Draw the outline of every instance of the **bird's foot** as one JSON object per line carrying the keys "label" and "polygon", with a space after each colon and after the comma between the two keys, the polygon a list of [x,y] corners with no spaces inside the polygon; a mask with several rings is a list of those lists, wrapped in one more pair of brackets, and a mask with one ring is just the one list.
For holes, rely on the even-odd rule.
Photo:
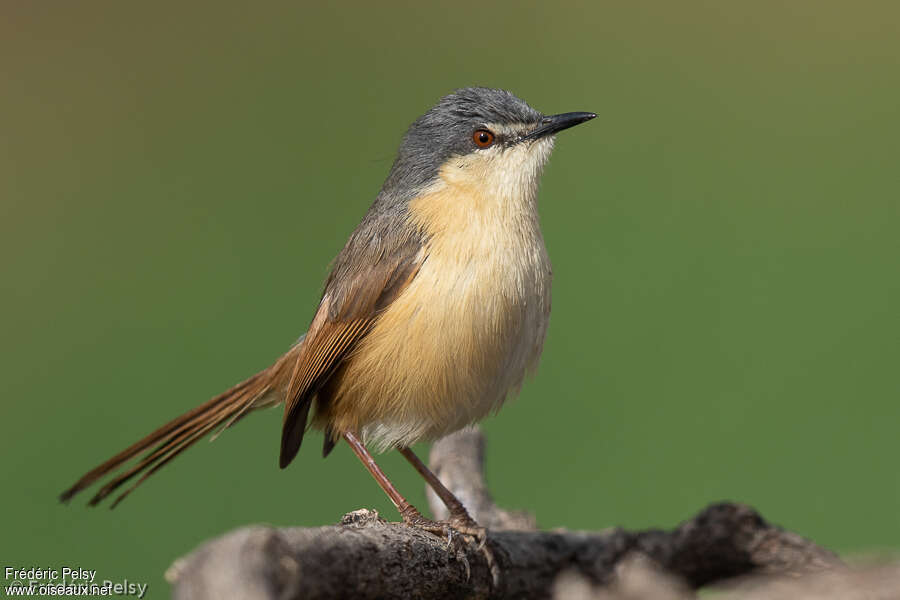
{"label": "bird's foot", "polygon": [[461,534],[469,537],[478,543],[478,547],[479,551],[484,550],[487,540],[487,529],[479,525],[465,510],[455,514],[451,513],[450,517],[447,521],[454,530]]}
{"label": "bird's foot", "polygon": [[473,547],[485,557],[485,561],[493,579],[497,581],[499,571],[493,554],[486,544],[487,540],[487,532],[486,528],[479,526],[467,513],[455,515],[444,521],[435,521],[424,517],[411,505],[408,510],[401,510],[402,521],[408,526],[413,527],[426,531],[446,540],[448,551],[453,550],[456,559],[465,565],[467,582],[470,575],[470,567],[467,557],[467,547]]}
{"label": "bird's foot", "polygon": [[409,509],[400,511],[404,523],[408,526],[426,531],[446,540],[448,548],[452,546],[457,533],[463,533],[456,531],[449,521],[436,521],[426,518],[414,508],[410,506]]}

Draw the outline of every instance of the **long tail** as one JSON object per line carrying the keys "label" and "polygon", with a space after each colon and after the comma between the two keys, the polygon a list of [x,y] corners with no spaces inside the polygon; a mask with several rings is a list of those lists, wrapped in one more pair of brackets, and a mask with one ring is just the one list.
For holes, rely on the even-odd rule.
{"label": "long tail", "polygon": [[247,414],[250,409],[270,403],[265,396],[277,388],[286,364],[294,354],[292,350],[284,355],[275,364],[168,423],[87,473],[60,496],[60,501],[67,502],[76,494],[107,475],[117,470],[143,452],[148,451],[134,465],[118,474],[101,488],[88,503],[92,506],[96,505],[124,484],[141,473],[140,478],[117,497],[110,508],[114,507],[149,477],[201,438],[220,425],[225,429]]}

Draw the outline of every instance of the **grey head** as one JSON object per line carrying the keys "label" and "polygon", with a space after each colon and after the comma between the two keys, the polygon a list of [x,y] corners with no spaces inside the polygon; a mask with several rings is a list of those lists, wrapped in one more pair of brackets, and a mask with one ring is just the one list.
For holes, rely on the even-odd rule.
{"label": "grey head", "polygon": [[375,204],[391,203],[410,199],[437,177],[442,166],[451,158],[485,150],[490,146],[502,149],[550,135],[595,117],[593,113],[568,113],[550,116],[544,115],[508,91],[483,87],[470,87],[457,90],[443,98],[410,126],[403,139],[396,159]]}
{"label": "grey head", "polygon": [[[367,289],[370,280],[379,282],[376,310],[392,298],[393,282],[403,281],[415,264],[427,234],[408,220],[410,202],[440,177],[443,168],[453,165],[456,175],[479,178],[478,183],[491,184],[491,174],[518,169],[529,171],[536,177],[552,147],[552,136],[557,132],[594,118],[596,114],[581,112],[547,116],[540,113],[508,91],[479,87],[471,87],[458,90],[444,97],[410,126],[403,139],[397,157],[379,194],[335,260],[324,290],[330,301],[329,315],[334,319],[347,319],[364,313],[358,299],[360,289]],[[493,180],[508,181],[507,177],[494,177]]]}

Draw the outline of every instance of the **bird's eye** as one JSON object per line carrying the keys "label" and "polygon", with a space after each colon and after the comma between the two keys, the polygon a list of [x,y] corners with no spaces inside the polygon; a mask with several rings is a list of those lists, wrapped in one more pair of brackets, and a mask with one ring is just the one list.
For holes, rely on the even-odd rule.
{"label": "bird's eye", "polygon": [[494,134],[488,130],[484,129],[477,129],[473,135],[473,142],[480,148],[487,148],[494,144],[495,138]]}

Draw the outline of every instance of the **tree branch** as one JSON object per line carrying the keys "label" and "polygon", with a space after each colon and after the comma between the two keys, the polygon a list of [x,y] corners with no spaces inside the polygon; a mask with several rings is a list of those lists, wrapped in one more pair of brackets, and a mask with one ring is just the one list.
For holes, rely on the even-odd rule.
{"label": "tree branch", "polygon": [[[740,576],[759,574],[799,574],[823,570],[842,565],[834,554],[797,535],[771,525],[749,506],[730,503],[713,504],[672,531],[653,530],[634,532],[617,529],[596,532],[536,531],[533,517],[525,513],[504,511],[493,503],[483,477],[484,439],[478,431],[470,428],[435,443],[429,460],[435,473],[464,503],[476,519],[490,529],[487,543],[497,562],[498,572],[492,576],[482,552],[473,545],[450,550],[445,540],[398,523],[387,523],[374,512],[364,509],[347,514],[339,525],[311,528],[245,527],[208,542],[173,565],[167,574],[176,598],[254,599],[361,598],[551,598],[557,576],[572,571],[594,585],[610,584],[621,566],[639,555],[668,574],[675,575],[694,588]],[[445,516],[435,499],[429,498],[437,518]]]}

